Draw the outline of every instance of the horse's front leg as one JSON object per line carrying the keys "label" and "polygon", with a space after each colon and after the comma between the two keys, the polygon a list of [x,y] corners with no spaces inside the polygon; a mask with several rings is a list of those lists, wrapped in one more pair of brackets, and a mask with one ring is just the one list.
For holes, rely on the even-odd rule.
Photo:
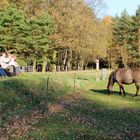
{"label": "horse's front leg", "polygon": [[121,88],[120,84],[119,87],[119,95],[122,95]]}
{"label": "horse's front leg", "polygon": [[120,88],[120,92],[119,95],[122,95],[121,89],[123,92],[124,96],[126,96],[125,90],[124,89],[123,84],[119,83],[118,83]]}
{"label": "horse's front leg", "polygon": [[122,88],[124,96],[126,96],[126,95],[123,85]]}
{"label": "horse's front leg", "polygon": [[139,91],[140,87],[140,84],[139,83],[135,83],[136,88],[136,92],[135,96],[138,96]]}

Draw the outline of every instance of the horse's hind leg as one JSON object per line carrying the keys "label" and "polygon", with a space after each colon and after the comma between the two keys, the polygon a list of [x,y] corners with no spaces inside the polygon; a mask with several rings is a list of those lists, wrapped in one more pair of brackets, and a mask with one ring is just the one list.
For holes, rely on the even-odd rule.
{"label": "horse's hind leg", "polygon": [[136,92],[135,96],[138,96],[139,88],[140,88],[140,84],[139,83],[135,83],[136,88]]}

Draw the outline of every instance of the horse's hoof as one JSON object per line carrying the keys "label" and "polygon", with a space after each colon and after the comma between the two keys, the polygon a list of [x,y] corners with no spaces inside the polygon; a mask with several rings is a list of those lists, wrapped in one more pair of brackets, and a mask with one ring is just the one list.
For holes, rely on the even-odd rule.
{"label": "horse's hoof", "polygon": [[132,95],[132,97],[135,97],[139,95],[134,94],[136,95]]}
{"label": "horse's hoof", "polygon": [[137,96],[133,95],[132,95],[133,98]]}

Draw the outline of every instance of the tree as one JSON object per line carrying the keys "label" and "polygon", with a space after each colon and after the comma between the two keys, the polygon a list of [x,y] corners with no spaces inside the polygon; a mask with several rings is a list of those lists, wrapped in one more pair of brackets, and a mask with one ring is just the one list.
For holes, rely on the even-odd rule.
{"label": "tree", "polygon": [[4,9],[3,10],[7,8],[9,5],[8,1],[6,0],[1,0],[0,3],[0,9]]}
{"label": "tree", "polygon": [[85,2],[90,8],[91,6],[91,8],[96,16],[99,17],[105,16],[104,15],[104,11],[106,8],[107,7],[105,1],[103,0],[85,0]]}
{"label": "tree", "polygon": [[30,58],[30,61],[33,62],[34,68],[36,65],[36,60],[38,59],[43,61],[43,71],[45,71],[46,63],[47,59],[47,55],[49,48],[49,44],[50,46],[52,42],[51,41],[49,38],[49,35],[53,34],[55,31],[55,25],[52,20],[49,14],[46,13],[46,14],[40,17],[31,17],[31,18],[27,20],[27,23],[30,28],[29,30],[29,34],[24,41],[26,47],[23,51],[24,55],[26,58]]}
{"label": "tree", "polygon": [[35,62],[36,59],[40,59],[43,61],[45,61],[48,49],[51,44],[51,40],[49,39],[49,35],[53,34],[55,31],[55,25],[51,18],[49,14],[45,13],[47,14],[40,16],[36,17],[32,17],[27,20],[26,21],[24,13],[22,10],[18,10],[14,5],[10,5],[7,9],[8,10],[1,10],[0,13],[0,47],[1,47],[3,51],[8,50],[14,50],[14,52],[18,54],[20,57],[25,59],[28,64],[29,64],[33,63],[35,67],[36,63]]}
{"label": "tree", "polygon": [[[83,0],[73,1],[75,0],[65,0],[57,1],[59,0],[54,0],[50,8],[50,13],[54,18],[57,24],[58,29],[56,34],[53,37],[55,43],[53,47],[57,54],[56,56],[59,60],[56,61],[60,64],[57,65],[62,65],[63,69],[64,69],[65,65],[67,67],[73,67],[83,69],[84,64],[86,66],[89,61],[93,61],[96,57],[105,57],[106,53],[106,48],[107,42],[105,35],[106,35],[103,30],[104,30],[102,23],[98,20],[97,19],[93,12],[91,8],[90,8],[85,4]],[[105,52],[103,55],[102,51],[104,51]]]}
{"label": "tree", "polygon": [[5,10],[0,10],[0,47],[4,50],[9,50],[14,49],[16,53],[17,52],[18,52],[21,50],[19,49],[23,47],[22,41],[27,33],[28,33],[28,29],[29,29],[25,21],[24,12],[20,10],[17,10],[17,8],[15,6],[11,5]]}
{"label": "tree", "polygon": [[[1,12],[1,24],[0,26],[1,38],[0,47],[8,49],[15,49],[18,54],[26,60],[29,64],[33,64],[35,68],[36,63],[41,63],[43,66],[43,71],[45,71],[46,65],[48,61],[52,70],[56,68],[56,65],[63,70],[70,69],[82,69],[87,66],[89,62],[93,63],[97,58],[106,59],[108,50],[107,48],[110,43],[110,39],[111,33],[107,30],[110,30],[110,25],[106,25],[107,21],[99,20],[96,16],[95,11],[85,4],[84,0],[47,0],[40,0],[36,1],[30,0],[29,1],[25,0],[21,1],[15,0],[10,0],[8,4],[14,4],[17,6],[10,6],[12,10],[8,13],[9,7]],[[100,2],[99,0],[94,2]]]}
{"label": "tree", "polygon": [[133,48],[134,48],[133,41],[135,37],[134,36],[135,31],[134,33],[133,22],[133,20],[131,16],[130,17],[125,9],[122,13],[121,18],[117,17],[114,19],[114,23],[113,30],[114,28],[113,35],[113,39],[114,43],[113,45],[115,48],[119,57],[117,58],[120,64],[122,61],[122,63],[126,68],[128,64],[128,62],[132,59],[132,55],[130,55],[135,53],[136,52],[132,52]]}
{"label": "tree", "polygon": [[34,16],[41,16],[45,12],[47,8],[48,0],[21,0],[23,1],[15,0],[9,0],[9,3],[12,4],[17,5],[15,6],[19,9],[21,9],[25,12],[26,18],[28,18]]}
{"label": "tree", "polygon": [[137,8],[135,16],[133,16],[134,22],[133,23],[134,29],[133,29],[134,31],[133,35],[134,33],[134,41],[133,42],[134,46],[133,50],[135,51],[133,54],[133,59],[134,59],[133,63],[137,65],[134,65],[139,67],[140,65],[140,6],[137,7],[139,8]]}
{"label": "tree", "polygon": [[[116,62],[121,63],[123,63],[124,66],[137,67],[139,64],[140,59],[139,58],[139,29],[140,25],[139,21],[139,16],[138,12],[139,10],[136,11],[136,16],[129,16],[126,10],[125,9],[122,13],[121,17],[117,17],[114,19],[113,28],[114,29],[113,34],[113,48],[117,53],[117,54],[116,58]],[[117,57],[117,56],[121,56],[119,57]]]}
{"label": "tree", "polygon": [[114,60],[113,60],[112,56],[117,53],[114,52],[114,49],[112,47],[112,43],[113,33],[112,35],[113,28],[112,23],[113,25],[113,19],[112,21],[113,17],[109,16],[105,16],[103,19],[102,23],[104,28],[104,32],[106,39],[106,50],[107,54],[106,57],[107,55],[108,67],[111,68],[112,68]]}

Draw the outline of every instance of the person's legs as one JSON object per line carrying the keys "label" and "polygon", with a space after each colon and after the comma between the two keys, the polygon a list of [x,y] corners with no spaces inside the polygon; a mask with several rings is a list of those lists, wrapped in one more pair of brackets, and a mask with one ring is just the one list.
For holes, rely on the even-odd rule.
{"label": "person's legs", "polygon": [[10,76],[14,76],[15,74],[15,76],[19,75],[20,71],[20,67],[18,66],[9,65],[5,70],[7,75]]}
{"label": "person's legs", "polygon": [[9,76],[13,76],[14,74],[14,66],[9,65],[5,70],[7,75]]}
{"label": "person's legs", "polygon": [[0,67],[0,75],[6,77],[7,75],[4,69]]}

